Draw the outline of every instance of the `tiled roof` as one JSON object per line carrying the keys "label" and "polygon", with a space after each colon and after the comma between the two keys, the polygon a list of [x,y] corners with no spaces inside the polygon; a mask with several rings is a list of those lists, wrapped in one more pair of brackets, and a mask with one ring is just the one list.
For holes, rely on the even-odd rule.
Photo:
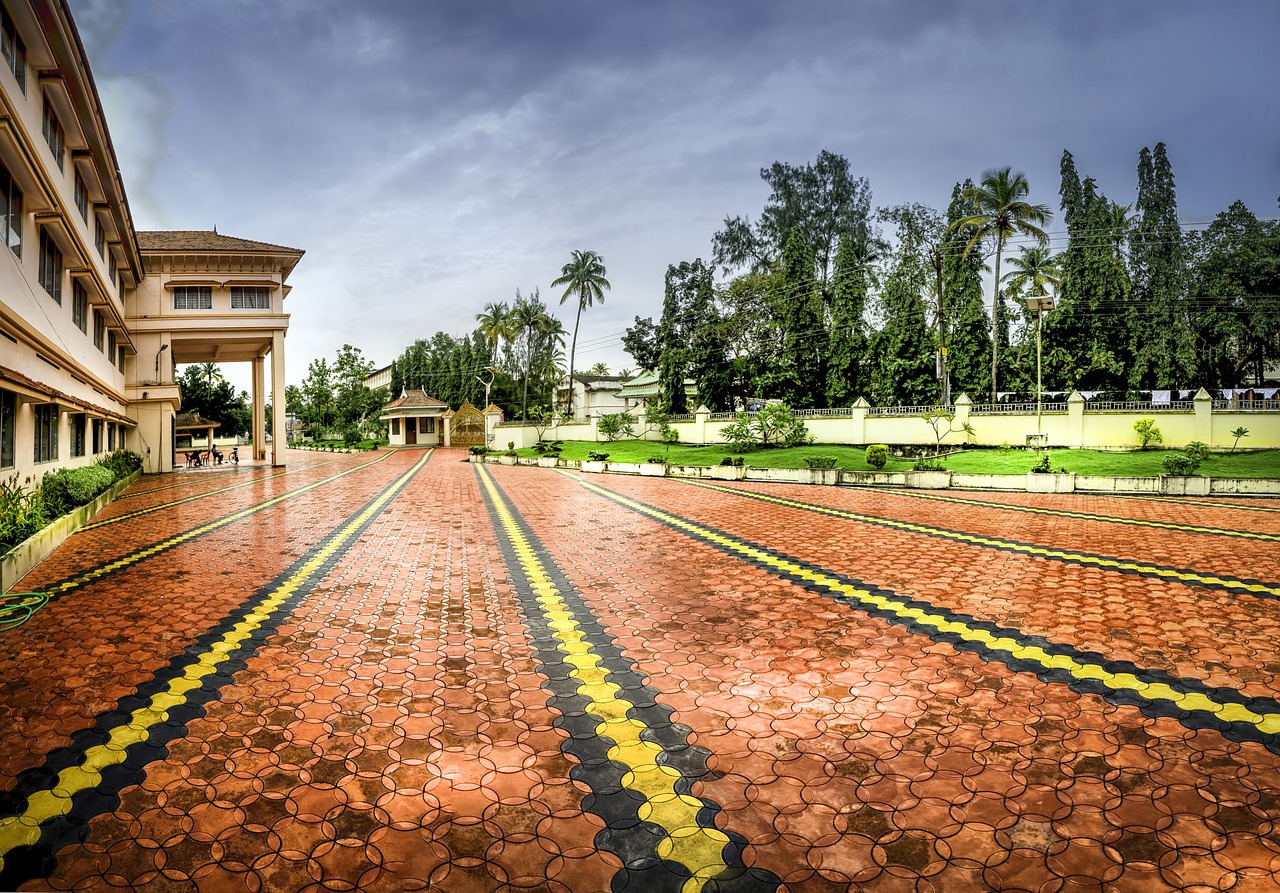
{"label": "tiled roof", "polygon": [[62,404],[80,408],[93,414],[116,420],[131,426],[137,425],[133,419],[112,410],[72,396],[7,367],[0,366],[0,380],[5,380],[28,391],[45,395]]}
{"label": "tiled roof", "polygon": [[397,409],[426,408],[447,408],[447,404],[435,398],[428,396],[422,389],[410,389],[403,392],[401,397],[382,407],[384,412]]}
{"label": "tiled roof", "polygon": [[197,428],[202,429],[213,427],[214,428],[220,427],[220,423],[215,421],[202,418],[198,413],[182,413],[175,416],[174,423],[174,430],[189,429]]}
{"label": "tiled roof", "polygon": [[216,232],[199,230],[200,231],[141,231],[137,232],[139,248],[144,253],[151,251],[224,251],[290,253],[302,255],[303,250],[223,235]]}

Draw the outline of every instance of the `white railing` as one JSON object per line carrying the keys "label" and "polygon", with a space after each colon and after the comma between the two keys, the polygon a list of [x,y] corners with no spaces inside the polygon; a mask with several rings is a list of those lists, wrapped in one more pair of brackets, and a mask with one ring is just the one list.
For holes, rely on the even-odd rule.
{"label": "white railing", "polygon": [[867,411],[868,416],[922,416],[931,411],[942,408],[936,405],[923,405],[919,406],[901,406],[879,407],[869,407]]}
{"label": "white railing", "polygon": [[1195,412],[1195,401],[1173,401],[1166,403],[1153,403],[1149,401],[1086,401],[1085,406],[1085,412]]}
{"label": "white railing", "polygon": [[793,415],[798,418],[853,418],[853,412],[852,407],[835,407],[837,408],[813,409],[805,409],[793,411]]}
{"label": "white railing", "polygon": [[1219,399],[1213,401],[1213,407],[1215,411],[1268,412],[1280,412],[1280,399],[1264,400],[1240,400],[1236,401]]}
{"label": "white railing", "polygon": [[975,415],[982,414],[1035,414],[1039,405],[1041,413],[1064,413],[1068,411],[1068,404],[1057,402],[1046,402],[1039,404],[1032,403],[1017,403],[975,404],[971,406],[970,413]]}

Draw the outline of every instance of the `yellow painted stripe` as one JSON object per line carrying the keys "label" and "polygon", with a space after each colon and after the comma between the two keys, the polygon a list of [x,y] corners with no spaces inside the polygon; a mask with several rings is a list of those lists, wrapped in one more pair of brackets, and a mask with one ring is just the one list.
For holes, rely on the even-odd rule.
{"label": "yellow painted stripe", "polygon": [[1128,560],[1023,543],[1016,541],[955,531],[912,522],[863,514],[741,489],[690,480],[686,484],[771,503],[855,521],[1029,555],[1106,569],[1122,570],[1193,585],[1204,584],[1232,591],[1280,597],[1280,584],[1248,581],[1215,575],[1165,567],[1134,560]]}
{"label": "yellow painted stripe", "polygon": [[675,785],[682,777],[678,771],[657,762],[663,748],[640,737],[647,727],[643,722],[626,716],[634,704],[621,695],[622,688],[605,680],[608,672],[521,529],[487,470],[481,464],[477,470],[506,536],[552,632],[577,683],[577,693],[587,701],[587,711],[599,720],[595,733],[614,742],[607,757],[629,767],[620,784],[646,798],[638,810],[638,818],[660,826],[668,835],[656,848],[660,858],[683,865],[692,875],[682,887],[682,893],[697,893],[709,881],[727,868],[723,852],[731,840],[715,827],[702,827],[696,818],[704,803],[695,798],[677,793]]}
{"label": "yellow painted stripe", "polygon": [[327,543],[283,582],[270,592],[180,674],[149,699],[146,705],[133,711],[127,721],[111,729],[107,742],[86,749],[84,763],[61,770],[54,785],[31,796],[23,814],[0,818],[0,869],[4,869],[4,856],[17,847],[36,844],[39,840],[41,823],[70,813],[75,794],[100,784],[103,769],[125,762],[128,747],[146,740],[152,726],[167,721],[169,710],[185,703],[189,692],[200,687],[205,679],[233,654],[242,642],[249,637],[280,608],[281,604],[309,581],[331,556],[342,547],[358,529],[389,502],[431,457],[429,451],[414,466],[346,525]]}
{"label": "yellow painted stripe", "polygon": [[1256,713],[1238,704],[1219,702],[1202,693],[1184,692],[1166,684],[1145,681],[1130,673],[1110,673],[1100,664],[1069,656],[1051,654],[1038,646],[1023,644],[1008,636],[1001,636],[931,610],[910,605],[903,598],[858,587],[833,574],[807,567],[794,560],[767,552],[753,545],[636,501],[584,480],[580,484],[600,495],[706,542],[715,544],[733,553],[799,578],[856,602],[982,646],[989,651],[1007,654],[1011,658],[1035,663],[1049,670],[1062,670],[1083,681],[1099,681],[1116,691],[1132,691],[1151,701],[1168,701],[1182,710],[1209,713],[1224,722],[1252,724],[1265,734],[1280,734],[1280,713]]}
{"label": "yellow painted stripe", "polygon": [[365,469],[381,459],[351,468],[298,488],[230,515],[196,527],[132,553],[118,558],[78,576],[62,582],[46,589],[51,593],[65,593],[194,538],[244,519],[264,510],[333,482],[345,476]]}
{"label": "yellow painted stripe", "polygon": [[[1280,534],[1183,524],[1145,519],[1138,519],[1061,509],[1007,503],[921,492],[894,492],[895,496],[936,501],[1042,515],[1192,533],[1225,536],[1263,541],[1280,542]],[[864,492],[873,492],[873,488],[857,487]]]}

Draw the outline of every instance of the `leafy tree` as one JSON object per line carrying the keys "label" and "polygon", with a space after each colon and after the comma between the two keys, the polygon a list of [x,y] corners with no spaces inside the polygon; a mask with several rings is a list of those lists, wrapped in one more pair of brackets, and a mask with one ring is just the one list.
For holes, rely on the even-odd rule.
{"label": "leafy tree", "polygon": [[782,337],[777,364],[769,381],[769,393],[790,405],[803,408],[813,407],[822,402],[825,386],[826,331],[823,322],[822,298],[813,274],[814,266],[811,247],[800,229],[795,228],[788,239],[784,252],[781,268],[782,282]]}
{"label": "leafy tree", "polygon": [[943,281],[940,311],[946,328],[947,372],[954,384],[954,391],[976,397],[990,391],[991,322],[985,310],[981,277],[986,268],[979,254],[964,250],[975,233],[975,227],[957,225],[957,221],[974,215],[976,208],[965,196],[973,187],[971,180],[955,184],[947,212],[946,231],[942,241]]}
{"label": "leafy tree", "polygon": [[337,412],[334,394],[333,372],[325,358],[318,358],[309,364],[308,373],[301,386],[303,408],[299,418],[315,430],[327,431],[334,426],[337,416]]}
{"label": "leafy tree", "polygon": [[562,342],[564,331],[562,325],[548,313],[540,298],[539,290],[535,288],[532,294],[526,297],[517,288],[515,301],[507,317],[508,325],[514,339],[522,342],[523,389],[521,403],[521,418],[528,418],[528,399],[531,380],[535,377],[535,367],[545,378],[547,353],[554,355],[555,347]]}
{"label": "leafy tree", "polygon": [[622,341],[624,348],[643,370],[656,370],[660,361],[661,351],[658,329],[654,324],[652,318],[642,318],[636,315],[634,325],[625,331]]}
{"label": "leafy tree", "polygon": [[868,291],[871,278],[870,266],[877,256],[877,249],[865,233],[860,237],[845,237],[836,255],[831,292],[831,327],[827,345],[827,368],[826,401],[829,406],[846,406],[869,391],[869,367],[867,354],[869,339],[865,316]]}
{"label": "leafy tree", "polygon": [[801,240],[810,250],[813,263],[812,274],[825,294],[836,252],[843,237],[856,237],[859,228],[866,228],[871,208],[871,192],[868,180],[851,176],[848,159],[823,149],[814,163],[798,167],[776,161],[768,168],[761,169],[760,176],[772,189],[756,225],[744,217],[726,217],[723,231],[716,234],[713,241],[715,263],[731,268],[747,268],[756,272],[765,272],[780,260],[793,233],[798,233]]}
{"label": "leafy tree", "polygon": [[897,224],[897,243],[881,296],[884,324],[877,338],[875,351],[878,361],[872,380],[872,394],[879,405],[934,403],[938,400],[940,392],[935,372],[935,341],[929,330],[925,297],[931,290],[931,273],[924,246],[941,236],[944,224],[937,212],[925,206],[912,204],[881,210],[881,217]]}
{"label": "leafy tree", "polygon": [[1048,237],[1041,227],[1052,216],[1047,206],[1031,204],[1025,200],[1030,188],[1024,174],[1007,167],[986,170],[980,183],[966,191],[965,198],[975,206],[977,212],[952,223],[953,228],[973,227],[973,233],[965,251],[970,252],[980,244],[989,243],[994,246],[994,277],[992,311],[992,402],[996,402],[999,371],[999,349],[1004,313],[1002,297],[1000,267],[1004,247],[1008,239],[1015,235],[1031,236],[1043,241]]}
{"label": "leafy tree", "polygon": [[688,365],[687,314],[683,291],[688,286],[692,273],[691,265],[683,261],[679,266],[669,265],[665,278],[663,309],[657,332],[660,351],[658,363],[660,398],[663,405],[676,408],[680,412],[684,412],[688,402],[684,384]]}
{"label": "leafy tree", "polygon": [[731,408],[732,373],[727,354],[726,338],[715,302],[712,270],[698,258],[689,271],[691,278],[689,286],[692,293],[688,321],[691,328],[688,353],[689,371],[697,386],[698,402],[714,411]]}
{"label": "leafy tree", "polygon": [[1157,143],[1154,152],[1144,147],[1139,155],[1137,210],[1139,221],[1131,239],[1131,257],[1135,314],[1132,336],[1133,361],[1128,378],[1132,386],[1145,389],[1175,387],[1191,378],[1195,364],[1194,342],[1186,307],[1187,272],[1177,211],[1174,179],[1163,142]]}
{"label": "leafy tree", "polygon": [[603,303],[605,291],[610,289],[610,282],[605,278],[606,270],[602,258],[593,251],[574,250],[570,261],[562,267],[561,276],[552,282],[553,287],[566,286],[560,302],[562,306],[572,295],[576,300],[577,308],[570,353],[568,375],[570,400],[569,413],[573,413],[573,390],[572,386],[577,339],[582,311],[598,302]]}
{"label": "leafy tree", "polygon": [[365,359],[360,350],[345,343],[339,351],[332,368],[333,394],[337,426],[344,432],[354,431],[363,433],[378,427],[377,416],[381,408],[387,401],[387,393],[382,389],[372,390],[365,385],[365,380],[373,370],[373,364]]}

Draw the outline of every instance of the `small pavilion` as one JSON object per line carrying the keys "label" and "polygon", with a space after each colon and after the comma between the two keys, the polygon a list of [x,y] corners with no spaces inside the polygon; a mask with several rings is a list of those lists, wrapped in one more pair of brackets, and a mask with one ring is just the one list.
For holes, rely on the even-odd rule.
{"label": "small pavilion", "polygon": [[[176,415],[174,425],[175,451],[175,466],[179,464],[176,458],[178,453],[191,450],[207,450],[211,455],[213,450],[214,430],[220,426],[219,422],[202,418],[196,412]],[[201,431],[205,432],[206,445],[202,448],[196,445],[197,434]],[[188,441],[185,447],[180,443],[184,438]]]}

